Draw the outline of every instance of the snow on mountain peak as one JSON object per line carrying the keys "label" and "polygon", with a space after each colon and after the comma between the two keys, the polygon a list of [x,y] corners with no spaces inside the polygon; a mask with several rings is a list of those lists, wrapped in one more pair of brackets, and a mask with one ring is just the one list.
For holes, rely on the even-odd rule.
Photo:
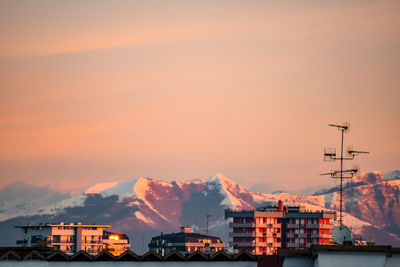
{"label": "snow on mountain peak", "polygon": [[139,178],[134,186],[134,191],[137,197],[143,201],[150,210],[151,210],[163,219],[168,222],[169,220],[158,211],[154,207],[151,202],[151,201],[148,200],[148,196],[153,193],[152,192],[152,185],[155,184],[159,184],[163,186],[168,186],[172,187],[172,185],[166,182],[161,182],[148,178],[143,177]]}
{"label": "snow on mountain peak", "polygon": [[221,174],[217,174],[209,178],[204,181],[207,188],[211,190],[218,189],[219,191],[226,198],[220,204],[228,206],[232,208],[247,208],[252,206],[245,202],[240,195],[243,194],[247,195],[249,192],[239,185],[235,183],[231,180]]}
{"label": "snow on mountain peak", "polygon": [[116,195],[118,196],[120,201],[124,199],[125,197],[134,196],[134,187],[135,185],[138,181],[138,179],[130,179],[132,180],[127,180],[112,182],[103,183],[97,184],[91,187],[86,190],[85,191],[86,194],[100,194],[104,197],[107,197],[112,195]]}
{"label": "snow on mountain peak", "polygon": [[85,190],[85,193],[88,194],[98,194],[105,190],[109,189],[109,188],[113,187],[119,183],[116,181],[114,182],[109,182],[97,184],[93,186],[92,186]]}

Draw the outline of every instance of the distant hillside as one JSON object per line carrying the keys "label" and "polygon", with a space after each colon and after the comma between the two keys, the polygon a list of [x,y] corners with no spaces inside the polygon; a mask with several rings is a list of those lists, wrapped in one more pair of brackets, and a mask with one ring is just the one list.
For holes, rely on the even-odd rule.
{"label": "distant hillside", "polygon": [[[204,231],[206,220],[206,214],[211,214],[213,223],[210,227],[210,233],[219,236],[227,242],[228,232],[227,222],[223,217],[224,209],[228,208],[245,209],[262,206],[266,203],[274,203],[281,199],[290,204],[301,204],[312,210],[330,209],[338,210],[338,193],[336,188],[327,189],[310,196],[305,196],[279,192],[272,194],[253,193],[223,176],[219,174],[208,179],[200,180],[165,182],[143,177],[136,179],[98,184],[91,187],[81,194],[66,198],[41,208],[32,208],[29,212],[24,209],[25,216],[17,216],[0,222],[0,227],[5,230],[0,232],[0,245],[15,245],[15,241],[19,236],[19,232],[13,226],[23,224],[45,222],[72,222],[81,221],[87,223],[109,224],[113,225],[113,230],[127,233],[133,242],[133,249],[139,253],[147,250],[147,245],[153,235],[176,231],[183,225],[193,226],[196,231]],[[345,224],[349,226],[355,234],[367,239],[371,238],[380,244],[389,244],[400,246],[400,227],[399,190],[400,180],[388,180],[378,173],[364,173],[349,184],[345,186],[344,195],[346,213],[344,218]],[[6,218],[7,214],[1,214]]]}

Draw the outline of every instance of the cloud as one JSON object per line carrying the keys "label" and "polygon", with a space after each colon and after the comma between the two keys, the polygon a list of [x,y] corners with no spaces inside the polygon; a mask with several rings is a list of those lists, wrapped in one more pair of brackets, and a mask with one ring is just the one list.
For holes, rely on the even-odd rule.
{"label": "cloud", "polygon": [[4,187],[0,192],[0,220],[4,220],[8,218],[16,216],[23,215],[28,211],[41,208],[42,207],[60,201],[69,197],[69,194],[65,194],[58,192],[54,190],[49,187],[45,187],[30,185],[22,181],[16,181]]}

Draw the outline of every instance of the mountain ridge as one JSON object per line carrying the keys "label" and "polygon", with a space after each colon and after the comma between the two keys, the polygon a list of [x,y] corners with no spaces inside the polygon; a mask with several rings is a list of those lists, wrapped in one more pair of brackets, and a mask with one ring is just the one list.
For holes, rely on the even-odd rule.
{"label": "mountain ridge", "polygon": [[[224,209],[249,209],[282,200],[287,204],[305,205],[308,210],[338,210],[338,192],[334,190],[329,190],[317,195],[298,195],[281,192],[277,194],[255,193],[250,191],[221,174],[218,174],[205,179],[166,182],[144,177],[134,179],[96,184],[88,188],[81,193],[41,209],[33,211],[28,214],[7,219],[0,222],[0,226],[9,227],[18,222],[20,224],[50,221],[80,221],[90,223],[107,223],[112,224],[114,230],[128,233],[133,238],[134,248],[146,250],[138,240],[138,235],[147,240],[153,235],[161,232],[176,231],[181,225],[189,225],[199,232],[205,228],[205,214],[213,214],[213,224],[209,227],[210,233],[218,233],[226,243],[228,234],[227,222],[224,218]],[[380,243],[400,244],[400,214],[399,192],[400,180],[388,180],[377,172],[360,174],[350,185],[344,187],[344,221],[352,230],[355,234],[365,239],[372,238]],[[12,238],[12,233],[0,233],[0,240],[7,240],[9,246]]]}

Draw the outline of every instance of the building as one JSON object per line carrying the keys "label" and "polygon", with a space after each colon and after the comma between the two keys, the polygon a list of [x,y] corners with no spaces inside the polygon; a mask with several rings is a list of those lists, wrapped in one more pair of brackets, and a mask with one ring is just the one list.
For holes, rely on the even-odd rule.
{"label": "building", "polygon": [[118,256],[120,255],[131,248],[131,244],[129,243],[129,239],[127,235],[125,234],[116,233],[112,232],[104,231],[103,237],[102,240],[103,250],[108,251],[114,255],[114,256]]}
{"label": "building", "polygon": [[252,254],[259,255],[264,254],[269,255],[276,254],[277,250],[281,247],[281,228],[282,230],[280,219],[283,218],[283,210],[280,210],[275,207],[266,207],[258,209],[245,211],[239,211],[225,210],[225,218],[233,218],[229,225],[230,232],[229,233],[229,246],[233,247],[234,251],[240,251],[245,250]]}
{"label": "building", "polygon": [[16,228],[21,228],[22,240],[17,240],[17,245],[26,246],[34,246],[41,241],[45,241],[47,245],[57,250],[60,250],[68,254],[72,254],[82,250],[93,255],[97,254],[103,250],[103,229],[111,227],[110,225],[98,225],[94,224],[90,225],[86,225],[81,223],[75,223],[66,224],[62,223],[56,224],[52,224],[48,223],[36,225],[16,226]]}
{"label": "building", "polygon": [[177,233],[165,234],[161,233],[161,235],[152,238],[151,242],[149,244],[149,249],[156,252],[162,256],[166,255],[172,251],[177,251],[183,253],[189,253],[194,251],[209,252],[213,252],[224,251],[225,245],[218,236],[216,237],[193,232],[191,227],[181,227],[181,232]]}
{"label": "building", "polygon": [[287,206],[284,212],[284,216],[282,219],[282,248],[308,248],[313,244],[326,245],[333,244],[332,234],[333,222],[336,217],[336,213],[333,211],[317,211],[319,212],[307,211],[303,206]]}
{"label": "building", "polygon": [[301,206],[284,206],[282,201],[279,201],[277,206],[268,206],[252,210],[242,211],[225,210],[225,218],[231,218],[229,225],[230,230],[229,237],[230,237],[229,246],[238,251],[245,250],[253,254],[258,255],[264,254],[268,255],[275,254],[279,248],[306,248],[313,244],[333,244],[332,237],[333,222],[336,216],[336,212],[326,211],[309,211]]}

